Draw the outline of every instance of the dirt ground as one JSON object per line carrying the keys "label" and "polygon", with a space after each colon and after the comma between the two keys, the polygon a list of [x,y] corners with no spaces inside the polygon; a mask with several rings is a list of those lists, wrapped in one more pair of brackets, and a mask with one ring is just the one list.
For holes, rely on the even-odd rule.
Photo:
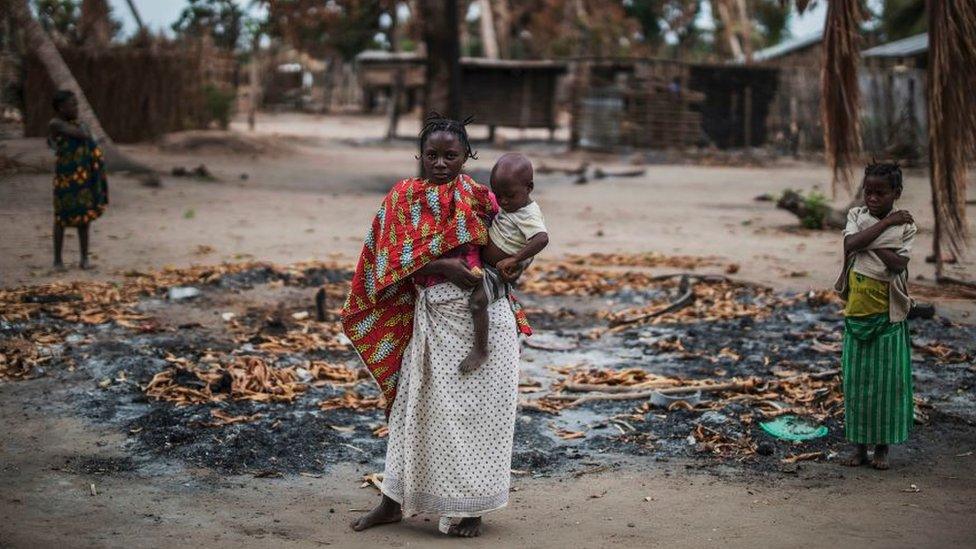
{"label": "dirt ground", "polygon": [[[360,488],[359,477],[381,467],[382,441],[352,440],[367,451],[323,452],[324,466],[291,454],[272,478],[255,478],[255,471],[226,470],[224,441],[155,439],[138,391],[115,386],[103,391],[93,380],[150,367],[168,344],[166,334],[121,340],[116,328],[78,331],[93,343],[78,346],[79,371],[0,384],[0,547],[339,546],[461,545],[436,535],[436,519],[416,518],[356,535],[345,524],[378,499],[372,488]],[[521,547],[674,545],[922,547],[965,546],[976,544],[976,528],[970,519],[976,499],[976,433],[972,409],[972,361],[947,367],[928,360],[918,372],[922,392],[941,393],[932,424],[920,427],[912,443],[896,451],[891,472],[843,468],[831,462],[778,467],[781,451],[758,467],[698,458],[681,451],[637,452],[597,441],[566,444],[542,436],[547,420],[533,416],[519,424],[515,465],[535,473],[516,476],[510,508],[490,516],[484,536],[465,544]],[[122,271],[252,260],[286,263],[311,259],[352,263],[364,231],[386,187],[415,170],[413,143],[405,139],[385,144],[371,138],[383,132],[379,118],[280,115],[260,117],[257,132],[218,136],[191,134],[128,149],[162,171],[205,164],[217,180],[166,176],[161,189],[150,189],[125,176],[111,177],[111,210],[92,227],[97,270],[56,275],[50,269],[50,157],[39,140],[0,141],[0,152],[37,168],[2,176],[0,191],[0,289],[63,280],[118,280]],[[644,177],[592,179],[582,186],[563,174],[538,174],[536,196],[547,216],[553,241],[544,258],[555,261],[570,253],[645,252],[714,257],[701,271],[722,273],[728,264],[738,264],[737,279],[762,283],[786,293],[826,288],[836,276],[839,234],[796,229],[796,218],[754,197],[790,188],[808,190],[827,181],[827,170],[814,164],[779,161],[758,168],[647,163]],[[201,325],[184,332],[209,343],[217,311],[234,311],[243,318],[254,309],[284,302],[292,311],[306,306],[301,290],[257,284],[215,290],[191,306],[173,306],[149,299],[139,306],[168,322]],[[538,165],[576,166],[583,158],[606,170],[632,168],[634,157],[569,154],[539,135],[508,131],[509,147],[524,151]],[[945,323],[919,326],[930,341],[942,331],[953,345],[972,348],[974,301],[942,294],[934,298]],[[931,237],[927,182],[922,172],[908,171],[903,207],[912,211],[923,230],[912,259],[913,274],[932,279],[932,267],[924,264]],[[530,299],[529,305],[540,308],[543,342],[575,336],[578,326],[558,316],[564,305]],[[783,330],[831,326],[818,311],[802,310],[769,321]],[[251,444],[258,470],[274,462],[257,433],[240,426],[244,450]],[[616,367],[634,359],[631,351],[648,333],[603,344],[625,350],[605,362]],[[481,181],[504,148],[483,146],[470,171]],[[731,322],[698,339],[716,353],[739,326]],[[526,371],[538,376],[552,355],[529,351]],[[959,278],[973,278],[972,257],[951,271]],[[555,466],[539,466],[539,450],[560,456]],[[597,346],[579,351],[591,359],[613,353]],[[306,411],[283,412],[301,430]],[[189,422],[197,412],[191,407],[174,419]],[[74,256],[76,238],[66,243],[66,260]],[[559,421],[593,422],[594,417],[570,416]],[[585,317],[586,300],[570,300]],[[714,365],[691,363],[682,368],[714,369]],[[613,295],[614,303],[642,297]],[[416,131],[408,122],[401,133]]]}

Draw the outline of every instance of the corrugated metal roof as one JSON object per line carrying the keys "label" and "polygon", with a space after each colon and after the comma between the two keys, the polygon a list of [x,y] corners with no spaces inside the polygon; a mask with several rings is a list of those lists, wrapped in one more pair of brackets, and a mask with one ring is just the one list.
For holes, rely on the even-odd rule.
{"label": "corrugated metal roof", "polygon": [[911,37],[880,45],[862,52],[863,57],[909,57],[918,55],[927,52],[928,48],[928,37],[927,33],[922,33]]}
{"label": "corrugated metal roof", "polygon": [[773,46],[754,52],[752,57],[754,62],[759,62],[771,60],[820,42],[823,37],[823,30],[822,29],[813,33],[799,37],[790,39]]}

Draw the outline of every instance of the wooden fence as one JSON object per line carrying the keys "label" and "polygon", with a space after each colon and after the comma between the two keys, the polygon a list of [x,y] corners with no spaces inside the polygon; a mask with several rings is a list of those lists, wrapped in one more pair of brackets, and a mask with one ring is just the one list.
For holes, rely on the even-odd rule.
{"label": "wooden fence", "polygon": [[[108,49],[64,49],[61,53],[85,94],[106,131],[116,141],[125,143],[149,140],[168,132],[205,127],[210,122],[212,106],[208,106],[207,85],[222,91],[232,90],[236,84],[236,64],[228,54],[196,48],[140,48],[119,46]],[[42,64],[35,58],[27,57],[26,64],[24,125],[26,137],[46,136],[48,122],[53,115],[51,101],[55,89]]]}

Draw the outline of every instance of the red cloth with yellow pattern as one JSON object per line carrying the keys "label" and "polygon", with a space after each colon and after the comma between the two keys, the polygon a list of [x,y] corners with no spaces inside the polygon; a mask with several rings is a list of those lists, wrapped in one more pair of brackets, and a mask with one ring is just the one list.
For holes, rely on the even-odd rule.
{"label": "red cloth with yellow pattern", "polygon": [[[340,314],[343,329],[383,393],[388,412],[395,397],[399,371],[404,352],[412,336],[415,296],[415,289],[409,278],[417,270],[451,250],[469,243],[483,247],[488,241],[486,222],[494,212],[488,188],[473,181],[469,176],[462,174],[454,182],[440,185],[418,178],[406,179],[397,183],[385,198],[366,237],[351,285],[350,292]],[[531,330],[523,310],[513,295],[511,302],[520,332],[530,336]]]}

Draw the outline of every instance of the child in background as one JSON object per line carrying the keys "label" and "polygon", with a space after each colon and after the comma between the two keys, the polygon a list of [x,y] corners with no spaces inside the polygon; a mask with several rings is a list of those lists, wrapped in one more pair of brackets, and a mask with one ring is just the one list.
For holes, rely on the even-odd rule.
{"label": "child in background", "polygon": [[900,166],[889,163],[873,163],[866,167],[863,183],[864,205],[850,209],[844,235],[844,268],[835,286],[846,302],[842,362],[843,389],[845,402],[845,437],[856,446],[847,463],[853,467],[868,463],[868,445],[875,445],[870,464],[877,469],[888,469],[889,445],[905,442],[912,425],[914,408],[909,335],[907,318],[912,302],[908,294],[907,271],[910,251],[917,232],[912,216],[905,210],[894,210],[894,202],[901,196],[903,184]]}
{"label": "child in background", "polygon": [[501,157],[492,169],[490,184],[501,210],[494,219],[489,229],[489,243],[481,250],[485,266],[483,273],[483,283],[474,289],[469,303],[474,322],[475,340],[474,347],[462,362],[460,368],[462,372],[469,372],[479,367],[488,356],[488,306],[496,300],[508,296],[508,283],[518,278],[534,257],[546,247],[549,241],[544,219],[538,204],[531,199],[530,195],[534,188],[532,163],[522,154],[507,153]]}
{"label": "child in background", "polygon": [[54,94],[53,103],[55,117],[50,121],[48,142],[57,155],[54,182],[54,269],[64,270],[62,255],[64,227],[72,226],[78,228],[80,255],[79,267],[86,270],[92,267],[88,259],[89,245],[89,223],[104,213],[108,203],[108,191],[101,151],[88,129],[78,121],[78,100],[72,91],[60,90]]}

